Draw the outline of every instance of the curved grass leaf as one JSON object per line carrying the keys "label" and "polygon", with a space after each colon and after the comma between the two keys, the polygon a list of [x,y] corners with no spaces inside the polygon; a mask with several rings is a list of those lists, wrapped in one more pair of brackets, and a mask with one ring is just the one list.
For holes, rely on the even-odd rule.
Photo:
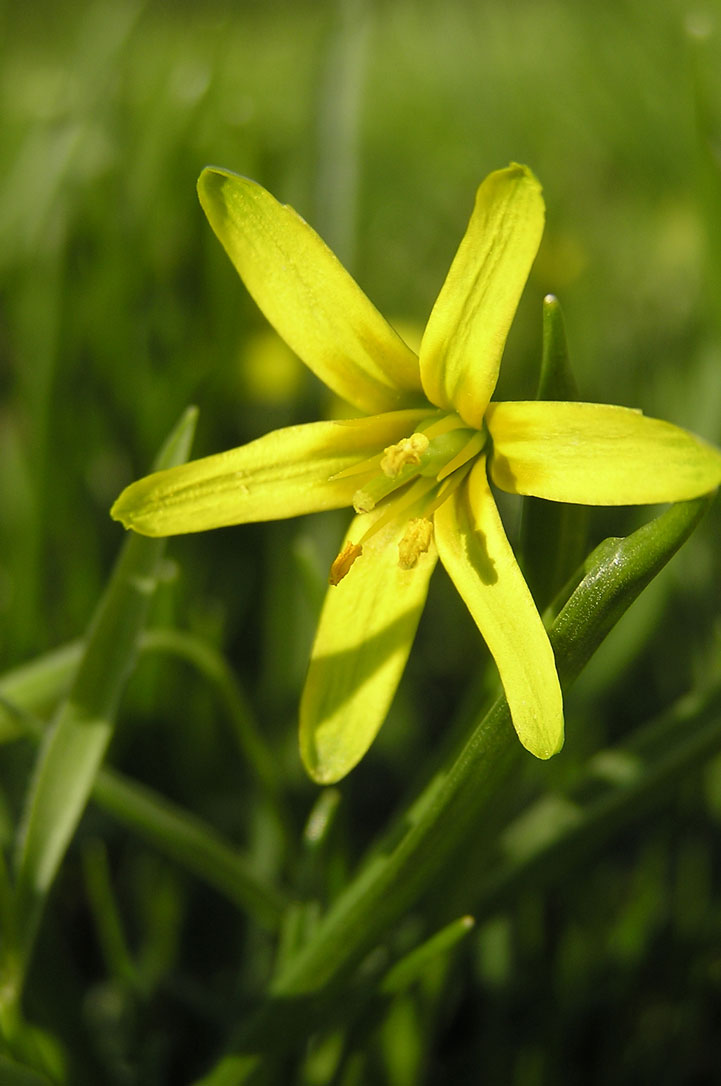
{"label": "curved grass leaf", "polygon": [[[15,933],[18,943],[11,957],[14,976],[5,978],[18,994],[45,899],[82,814],[112,734],[117,707],[125,682],[134,664],[140,636],[156,584],[165,542],[133,536],[127,539],[85,639],[85,649],[69,693],[62,705],[39,753],[22,823],[17,854],[15,901]],[[198,413],[192,408],[185,413],[161,450],[156,466],[162,469],[184,461],[189,453]]]}
{"label": "curved grass leaf", "polygon": [[[468,833],[479,833],[478,819],[502,788],[519,756],[505,699],[499,699],[477,726],[453,764],[437,775],[381,842],[317,927],[315,936],[287,963],[272,985],[270,998],[247,1026],[237,1050],[245,1056],[227,1056],[202,1081],[204,1086],[251,1081],[259,1065],[251,1054],[276,1051],[280,1035],[288,1046],[307,1038],[332,1003],[340,983],[403,915],[412,909],[455,854]],[[624,539],[607,540],[589,557],[584,577],[549,630],[563,684],[567,685],[574,679],[620,617],[686,539],[711,503],[709,497],[672,506],[656,519]]]}

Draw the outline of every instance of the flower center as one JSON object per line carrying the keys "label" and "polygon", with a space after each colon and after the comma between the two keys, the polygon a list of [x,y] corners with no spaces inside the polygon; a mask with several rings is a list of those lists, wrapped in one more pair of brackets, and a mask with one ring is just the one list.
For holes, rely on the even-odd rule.
{"label": "flower center", "polygon": [[439,420],[433,419],[421,424],[418,430],[408,437],[386,448],[380,461],[380,472],[372,477],[353,495],[353,504],[357,513],[371,512],[379,502],[417,477],[432,479],[439,482],[481,449],[484,442],[483,435],[478,431],[467,428],[456,415],[449,415]]}
{"label": "flower center", "polygon": [[432,514],[449,496],[466,475],[472,461],[482,450],[486,442],[486,432],[468,428],[457,415],[446,415],[441,418],[433,417],[420,424],[413,434],[384,449],[382,456],[366,464],[369,469],[373,464],[381,469],[353,494],[353,505],[357,513],[370,513],[385,499],[389,499],[384,511],[375,519],[358,543],[347,542],[331,567],[329,582],[336,586],[346,575],[355,561],[362,553],[364,543],[374,534],[390,522],[404,515],[408,517],[406,530],[399,544],[399,564],[402,569],[412,569],[429,547],[432,539]]}

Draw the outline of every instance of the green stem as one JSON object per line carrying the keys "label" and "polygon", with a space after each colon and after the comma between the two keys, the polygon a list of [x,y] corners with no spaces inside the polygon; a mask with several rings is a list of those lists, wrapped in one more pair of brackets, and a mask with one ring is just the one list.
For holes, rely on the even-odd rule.
{"label": "green stem", "polygon": [[161,853],[174,859],[186,870],[191,872],[249,914],[263,927],[272,930],[278,927],[287,904],[280,892],[264,882],[254,869],[252,861],[230,845],[208,825],[137,782],[133,782],[110,770],[103,770],[98,774],[92,797],[103,809],[157,848]]}
{"label": "green stem", "polygon": [[[90,797],[98,806],[185,870],[214,888],[235,905],[245,911],[263,928],[277,930],[288,904],[281,892],[266,882],[256,873],[252,859],[234,847],[211,827],[144,785],[131,781],[112,769],[103,767],[98,771]],[[46,730],[42,721],[19,709],[8,707],[6,712],[14,717],[16,728],[33,741],[40,742]],[[4,932],[9,930],[8,918],[0,912]],[[0,888],[2,884],[2,868],[0,868]],[[0,908],[3,900],[0,894]]]}
{"label": "green stem", "polygon": [[[72,685],[40,750],[26,802],[24,817],[18,840],[14,930],[18,945],[8,949],[17,963],[3,985],[3,997],[18,999],[46,897],[82,814],[112,734],[119,699],[135,660],[139,639],[159,573],[165,541],[131,536],[126,540],[106,590],[95,612]],[[195,428],[196,411],[186,412],[160,452],[156,468],[180,463],[187,457]]]}
{"label": "green stem", "polygon": [[[505,700],[500,699],[475,729],[455,762],[435,778],[372,855],[319,924],[314,937],[287,964],[272,984],[270,998],[246,1028],[238,1049],[248,1055],[276,1049],[281,1035],[289,1046],[310,1034],[337,992],[337,986],[417,901],[440,873],[468,833],[478,833],[479,817],[499,792],[520,755]],[[711,502],[708,498],[676,505],[626,539],[605,541],[588,560],[586,574],[549,631],[562,680],[566,686],[575,678],[617,620],[692,531]],[[257,1065],[230,1056],[203,1080],[205,1086],[247,1081],[247,1076],[233,1078],[233,1069]]]}
{"label": "green stem", "polygon": [[[291,837],[287,814],[283,804],[276,763],[257,726],[234,672],[222,654],[207,643],[194,635],[168,628],[152,628],[142,633],[138,648],[139,654],[150,652],[171,654],[185,660],[216,687],[227,708],[237,746],[254,779],[262,784],[277,821],[284,829],[287,840]],[[83,642],[75,641],[43,655],[0,676],[0,744],[26,735],[25,726],[13,707],[37,716],[53,708],[67,692],[84,650]]]}
{"label": "green stem", "polygon": [[250,770],[252,777],[260,783],[271,806],[277,822],[283,829],[286,840],[292,840],[292,835],[287,814],[283,805],[277,763],[262,736],[233,671],[223,655],[198,637],[170,628],[166,629],[154,628],[145,632],[141,646],[143,651],[168,653],[186,660],[216,687],[226,706],[240,754]]}
{"label": "green stem", "polygon": [[[716,688],[691,711],[684,702],[653,726],[634,736],[634,741],[627,746],[600,752],[590,761],[587,774],[574,791],[580,793],[603,772],[607,785],[599,798],[585,804],[562,798],[555,799],[553,827],[540,839],[525,831],[534,825],[549,824],[549,819],[544,817],[550,797],[544,796],[521,816],[523,825],[513,823],[501,837],[505,860],[488,878],[474,907],[476,917],[488,916],[518,898],[529,885],[535,888],[551,883],[577,859],[583,860],[615,833],[654,806],[666,801],[683,775],[696,769],[721,749],[721,688]],[[657,738],[663,738],[663,751],[656,757],[646,756],[637,749],[639,740],[657,750]]]}
{"label": "green stem", "polygon": [[[3,701],[30,713],[40,716],[53,711],[62,697],[66,695],[83,653],[83,643],[77,640],[43,654],[27,663],[14,668],[0,676],[0,710]],[[12,712],[7,712],[0,719],[0,741],[5,742],[24,735],[22,723],[14,718]]]}

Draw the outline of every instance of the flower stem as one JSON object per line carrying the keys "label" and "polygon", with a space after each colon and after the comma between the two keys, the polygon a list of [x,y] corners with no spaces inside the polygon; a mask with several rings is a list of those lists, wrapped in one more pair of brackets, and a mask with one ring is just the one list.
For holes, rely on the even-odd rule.
{"label": "flower stem", "polygon": [[[505,699],[499,698],[471,735],[454,763],[438,774],[372,852],[356,876],[320,922],[312,939],[286,963],[272,984],[270,998],[247,1025],[238,1048],[245,1056],[272,1050],[282,1035],[289,1046],[310,1034],[329,1007],[338,986],[399,919],[413,907],[440,874],[468,834],[478,832],[479,818],[499,793],[520,755]],[[624,539],[606,540],[587,560],[586,574],[549,630],[564,685],[571,683],[621,615],[693,530],[711,501],[707,498],[673,506],[651,523]],[[217,1086],[248,1081],[246,1070],[258,1064],[230,1055],[203,1080],[203,1086]]]}

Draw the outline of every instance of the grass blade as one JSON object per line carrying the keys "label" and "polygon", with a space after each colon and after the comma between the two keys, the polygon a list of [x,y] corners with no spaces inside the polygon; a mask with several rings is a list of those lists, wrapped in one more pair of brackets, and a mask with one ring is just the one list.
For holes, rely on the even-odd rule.
{"label": "grass blade", "polygon": [[[134,664],[139,641],[158,576],[165,541],[131,536],[125,543],[108,586],[88,631],[84,651],[68,697],[61,705],[53,725],[41,749],[29,793],[19,842],[15,899],[17,945],[11,970],[10,987],[18,995],[45,899],[82,814],[112,734],[118,702],[126,680]],[[189,454],[197,413],[189,409],[169,437],[157,459],[157,468],[183,462]]]}

